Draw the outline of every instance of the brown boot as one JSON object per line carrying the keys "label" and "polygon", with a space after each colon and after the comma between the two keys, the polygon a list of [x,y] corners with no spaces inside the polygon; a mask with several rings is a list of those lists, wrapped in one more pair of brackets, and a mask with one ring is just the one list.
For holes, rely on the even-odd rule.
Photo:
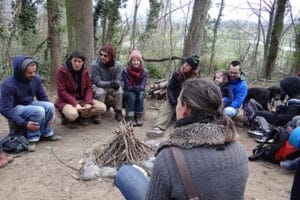
{"label": "brown boot", "polygon": [[143,126],[143,113],[139,112],[141,113],[136,113],[136,122],[137,126]]}
{"label": "brown boot", "polygon": [[102,122],[101,117],[101,115],[95,115],[93,118],[93,123],[96,124],[100,124]]}
{"label": "brown boot", "polygon": [[115,110],[115,119],[120,122],[123,118],[122,111],[120,110]]}

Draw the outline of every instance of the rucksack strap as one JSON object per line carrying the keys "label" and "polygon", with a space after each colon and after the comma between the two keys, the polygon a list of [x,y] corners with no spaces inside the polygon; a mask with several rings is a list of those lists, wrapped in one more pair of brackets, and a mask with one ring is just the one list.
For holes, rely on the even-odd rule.
{"label": "rucksack strap", "polygon": [[191,178],[186,165],[182,151],[179,148],[175,147],[171,147],[173,155],[175,159],[182,181],[188,196],[189,200],[199,200],[197,193]]}

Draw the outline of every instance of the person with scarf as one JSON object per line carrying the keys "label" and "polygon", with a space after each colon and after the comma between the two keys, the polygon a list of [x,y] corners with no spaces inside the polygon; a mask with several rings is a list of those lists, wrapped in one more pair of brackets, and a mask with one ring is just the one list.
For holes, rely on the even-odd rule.
{"label": "person with scarf", "polygon": [[[111,105],[114,109],[115,113],[115,119],[120,122],[123,118],[122,112],[123,104],[123,90],[121,86],[121,81],[122,69],[120,63],[116,59],[116,54],[114,49],[111,44],[106,44],[99,49],[99,55],[96,59],[92,61],[91,68],[91,76],[94,98],[106,104],[108,109]],[[101,121],[101,114],[94,119]]]}
{"label": "person with scarf", "polygon": [[133,126],[142,126],[143,124],[144,99],[146,94],[145,88],[147,80],[148,75],[148,71],[144,67],[142,60],[142,56],[139,50],[133,50],[129,57],[129,61],[127,67],[123,71],[124,90],[125,94],[125,99],[127,106],[127,120],[133,124]]}
{"label": "person with scarf", "polygon": [[168,84],[167,91],[167,101],[160,107],[158,115],[153,130],[146,132],[146,136],[150,138],[155,138],[164,136],[164,132],[171,121],[175,113],[175,107],[177,102],[177,98],[181,90],[181,87],[184,81],[188,80],[186,79],[194,78],[198,77],[198,73],[197,69],[199,62],[199,56],[197,55],[192,55],[184,60],[182,66],[173,73],[171,78]]}
{"label": "person with scarf", "polygon": [[30,144],[28,147],[28,151],[35,151],[36,143],[41,140],[48,140],[53,141],[60,140],[61,136],[55,135],[51,126],[54,118],[55,107],[50,101],[45,91],[41,80],[37,73],[39,67],[37,61],[33,60],[33,58],[25,55],[18,55],[13,58],[13,67],[14,71],[12,75],[7,78],[2,82],[0,100],[0,111],[3,116],[8,119],[9,122],[18,134],[18,130],[24,131]]}
{"label": "person with scarf", "polygon": [[[77,127],[77,123],[83,126],[87,126],[88,124],[85,118],[90,118],[94,116],[97,116],[105,112],[106,112],[106,106],[101,102],[93,99],[92,86],[87,67],[85,64],[85,57],[82,53],[78,51],[74,51],[67,59],[65,63],[59,68],[56,74],[56,81],[58,98],[57,99],[55,105],[58,110],[68,122],[68,126],[72,129]],[[100,122],[94,119],[93,120],[94,124],[99,124]]]}
{"label": "person with scarf", "polygon": [[115,183],[127,200],[143,199],[147,200],[154,199],[164,200],[171,199],[188,199],[188,194],[182,181],[180,173],[172,152],[173,146],[182,152],[187,171],[195,188],[195,192],[199,199],[212,200],[240,200],[244,199],[244,194],[249,173],[247,152],[243,146],[237,139],[238,133],[233,121],[227,116],[222,113],[223,108],[221,93],[217,85],[208,80],[198,79],[192,79],[185,82],[177,100],[176,111],[176,126],[174,130],[170,135],[169,139],[161,143],[156,153],[156,157],[150,179],[143,174],[142,170],[130,165],[124,165],[120,167],[117,173]]}

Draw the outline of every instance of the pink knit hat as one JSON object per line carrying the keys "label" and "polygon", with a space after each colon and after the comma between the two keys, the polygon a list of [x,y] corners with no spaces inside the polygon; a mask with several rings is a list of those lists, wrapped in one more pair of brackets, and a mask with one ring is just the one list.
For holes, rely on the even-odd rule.
{"label": "pink knit hat", "polygon": [[142,60],[142,56],[140,51],[136,49],[132,51],[129,57],[129,60],[132,60],[133,58],[137,58],[141,60]]}

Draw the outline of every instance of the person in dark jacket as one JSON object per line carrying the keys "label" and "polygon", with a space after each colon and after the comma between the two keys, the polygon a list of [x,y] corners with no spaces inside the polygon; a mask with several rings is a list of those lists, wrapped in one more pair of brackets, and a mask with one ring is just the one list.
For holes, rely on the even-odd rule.
{"label": "person in dark jacket", "polygon": [[[105,103],[107,107],[112,106],[115,112],[115,119],[120,122],[123,118],[122,112],[123,104],[123,90],[121,86],[121,82],[122,70],[121,66],[116,59],[116,54],[114,49],[111,44],[106,44],[100,48],[99,52],[99,56],[92,62],[91,67],[91,77],[93,90],[94,98],[100,101]],[[100,119],[101,117],[99,114],[98,118]]]}
{"label": "person in dark jacket", "polygon": [[233,93],[230,87],[228,79],[228,75],[227,71],[223,70],[217,70],[214,74],[214,75],[213,79],[215,83],[219,86],[222,94],[223,103],[223,107],[227,107],[228,106],[232,103],[233,99],[234,98]]}
{"label": "person in dark jacket", "polygon": [[142,60],[142,56],[139,50],[133,50],[129,57],[129,62],[127,66],[123,71],[124,90],[125,94],[125,99],[127,106],[127,120],[133,123],[133,126],[143,126],[144,99],[146,94],[145,89],[148,75],[148,71],[144,67]]}
{"label": "person in dark jacket", "polygon": [[[87,67],[85,64],[85,57],[82,53],[78,51],[74,51],[67,59],[65,63],[59,68],[56,74],[56,81],[58,98],[57,99],[55,105],[58,110],[68,122],[69,128],[76,128],[76,122],[84,126],[88,125],[85,119],[90,117],[97,116],[105,112],[106,108],[105,104],[99,101],[93,99],[92,86]],[[93,118],[93,123],[98,124],[102,122],[97,118]]]}
{"label": "person in dark jacket", "polygon": [[14,57],[13,62],[13,67],[14,71],[13,74],[4,80],[1,87],[0,110],[1,114],[11,122],[25,129],[27,134],[27,138],[30,143],[30,147],[29,150],[34,151],[35,149],[35,143],[39,141],[41,138],[49,140],[56,140],[60,139],[60,136],[55,136],[51,124],[53,120],[55,109],[53,103],[50,102],[43,87],[42,83],[37,73],[38,67],[38,63],[30,57],[25,55],[19,55]]}
{"label": "person in dark jacket", "polygon": [[147,137],[152,138],[158,137],[162,137],[164,135],[164,131],[167,127],[168,125],[171,121],[175,113],[175,109],[177,102],[177,98],[179,95],[183,82],[191,78],[196,78],[199,74],[197,70],[199,62],[199,56],[197,55],[192,55],[184,60],[184,62],[181,67],[174,72],[168,84],[167,91],[167,101],[160,107],[158,115],[153,130],[146,132]]}
{"label": "person in dark jacket", "polygon": [[169,139],[161,143],[156,153],[156,157],[151,175],[150,180],[139,170],[133,166],[125,165],[120,168],[117,174],[115,183],[126,199],[164,200],[173,199],[188,199],[188,195],[183,184],[171,147],[176,147],[182,152],[187,171],[195,188],[195,191],[199,199],[212,200],[239,200],[244,199],[244,194],[249,173],[247,152],[241,143],[237,139],[237,131],[233,121],[222,113],[222,100],[219,88],[211,81],[199,79],[193,79],[185,82],[182,90],[178,98],[176,109],[176,126]]}

